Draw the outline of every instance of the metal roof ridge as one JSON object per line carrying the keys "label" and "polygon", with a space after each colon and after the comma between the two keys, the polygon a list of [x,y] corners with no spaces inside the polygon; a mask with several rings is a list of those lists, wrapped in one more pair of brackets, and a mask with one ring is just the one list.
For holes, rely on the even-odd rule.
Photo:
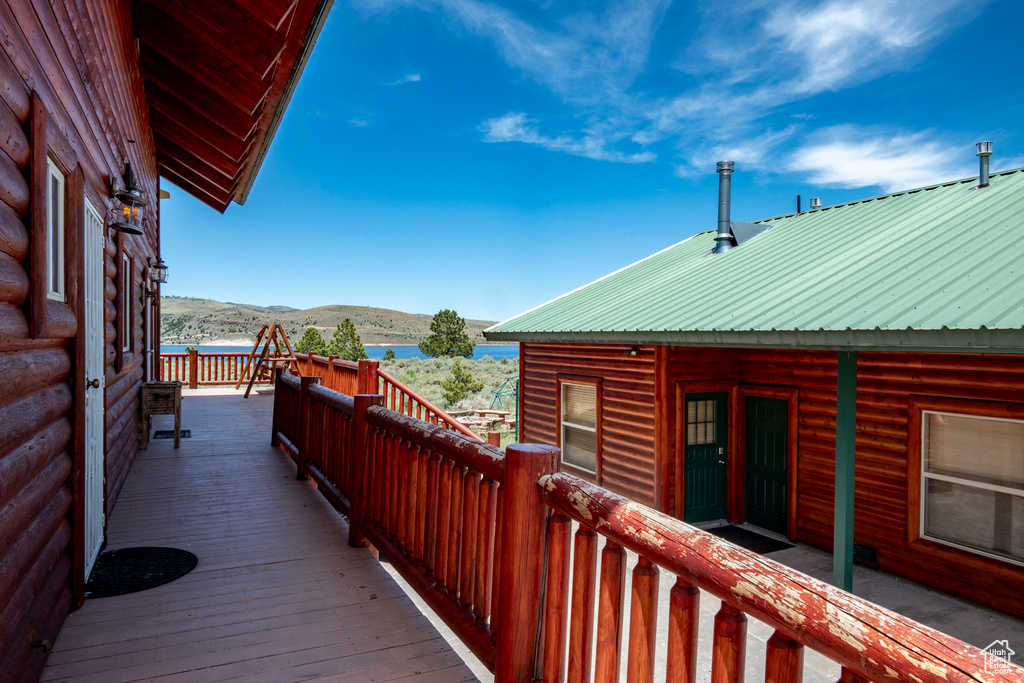
{"label": "metal roof ridge", "polygon": [[715,232],[712,230],[703,230],[663,249],[616,270],[592,281],[535,306],[529,309],[489,327],[483,330],[484,334],[516,319],[571,295],[617,274],[658,256],[687,242],[707,232]]}
{"label": "metal roof ridge", "polygon": [[[884,199],[950,186],[957,185],[978,180],[980,176],[973,176],[956,180],[939,182],[931,185],[908,189],[864,198],[804,211],[799,213],[793,212],[755,220],[754,223],[761,223],[786,218],[791,218],[869,202]],[[1010,175],[1024,171],[1024,167],[1013,168],[990,174],[990,178]]]}

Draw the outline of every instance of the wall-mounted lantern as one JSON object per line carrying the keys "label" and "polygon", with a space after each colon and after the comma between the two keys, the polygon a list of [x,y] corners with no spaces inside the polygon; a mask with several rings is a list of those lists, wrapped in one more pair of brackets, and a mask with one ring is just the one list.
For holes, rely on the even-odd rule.
{"label": "wall-mounted lantern", "polygon": [[116,199],[108,217],[108,225],[116,230],[130,234],[143,235],[142,224],[145,206],[149,205],[135,184],[133,173],[130,163],[126,160],[124,174],[125,188],[119,188],[111,177],[110,184],[110,197]]}
{"label": "wall-mounted lantern", "polygon": [[167,283],[167,274],[168,268],[167,264],[163,261],[162,257],[158,257],[155,261],[151,257],[149,263],[151,271],[151,278],[153,282],[160,283]]}

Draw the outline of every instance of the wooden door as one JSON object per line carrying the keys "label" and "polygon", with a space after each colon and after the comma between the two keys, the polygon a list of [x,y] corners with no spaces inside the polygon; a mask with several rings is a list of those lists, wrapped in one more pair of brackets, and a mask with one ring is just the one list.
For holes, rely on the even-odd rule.
{"label": "wooden door", "polygon": [[788,401],[752,396],[747,396],[745,410],[745,457],[746,489],[745,502],[746,518],[748,522],[785,535],[787,531],[787,519]]}
{"label": "wooden door", "polygon": [[103,543],[104,527],[104,261],[104,221],[90,202],[86,201],[84,253],[85,281],[84,285],[85,341],[85,380],[87,384],[85,395],[84,507],[85,561],[84,574],[87,578]]}
{"label": "wooden door", "polygon": [[700,394],[687,394],[685,398],[684,425],[685,450],[684,459],[684,504],[683,519],[687,522],[700,522],[727,518],[727,476],[728,392]]}

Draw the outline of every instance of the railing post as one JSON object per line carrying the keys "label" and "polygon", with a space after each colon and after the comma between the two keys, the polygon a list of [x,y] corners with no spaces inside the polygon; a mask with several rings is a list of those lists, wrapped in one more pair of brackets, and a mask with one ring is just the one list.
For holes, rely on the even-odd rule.
{"label": "railing post", "polygon": [[501,444],[501,435],[500,431],[488,431],[487,436],[487,444],[500,448]]}
{"label": "railing post", "polygon": [[281,444],[277,436],[279,429],[279,416],[281,403],[282,389],[281,391],[282,376],[284,369],[283,365],[275,368],[274,395],[274,400],[272,416],[272,436],[271,443],[272,447],[277,447]]}
{"label": "railing post", "polygon": [[307,479],[305,462],[309,440],[310,420],[310,407],[309,386],[320,381],[318,376],[301,376],[300,381],[299,430],[297,437],[297,447],[298,453],[296,458],[297,466],[296,479],[303,480]]}
{"label": "railing post", "polygon": [[375,360],[361,359],[358,362],[357,389],[358,393],[375,394],[379,393],[379,362]]}
{"label": "railing post", "polygon": [[[324,385],[334,390],[338,390],[338,384],[335,378],[336,368],[333,362],[339,357],[335,355],[331,355],[327,357],[326,371],[322,375]],[[352,395],[365,392],[355,391]],[[342,394],[347,392],[341,391]]]}
{"label": "railing post", "polygon": [[503,600],[499,611],[495,683],[525,683],[533,680],[541,610],[541,586],[544,562],[545,529],[549,510],[536,483],[540,477],[555,471],[559,449],[552,446],[533,444],[513,444],[506,450],[503,516],[501,523],[501,554],[500,579],[497,583],[507,595],[516,597],[511,600]]}
{"label": "railing post", "polygon": [[198,353],[197,349],[193,348],[189,350],[189,388],[194,389],[198,388],[199,369],[198,366]]}
{"label": "railing post", "polygon": [[375,394],[357,394],[354,398],[354,418],[351,432],[349,484],[349,499],[350,507],[348,544],[353,547],[363,547],[367,545],[362,529],[366,514],[366,503],[367,493],[365,489],[366,455],[366,441],[368,429],[366,418],[366,410],[373,405],[383,405],[384,396]]}

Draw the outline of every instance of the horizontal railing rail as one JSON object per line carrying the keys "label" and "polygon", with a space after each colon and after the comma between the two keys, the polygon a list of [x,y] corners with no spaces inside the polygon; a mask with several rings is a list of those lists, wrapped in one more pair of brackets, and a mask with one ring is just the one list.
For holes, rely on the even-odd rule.
{"label": "horizontal railing rail", "polygon": [[[1024,668],[1005,676],[989,672],[984,651],[675,519],[574,476],[562,473],[542,477],[538,482],[545,500],[555,513],[549,519],[547,581],[540,669],[544,681],[564,680],[563,662],[568,661],[570,680],[588,680],[595,614],[597,633],[594,680],[612,680],[606,676],[619,670],[623,653],[620,646],[628,624],[622,606],[625,583],[625,548],[639,556],[632,574],[626,669],[630,680],[653,680],[660,567],[676,575],[669,602],[666,681],[695,681],[700,587],[723,601],[714,622],[711,682],[742,681],[745,656],[747,614],[776,629],[766,646],[766,682],[799,683],[803,674],[803,646],[811,648],[842,666],[842,681],[912,681],[923,683],[958,681],[1020,681]],[[574,544],[571,598],[574,616],[571,630],[567,633],[570,518],[579,523]],[[596,564],[598,535],[605,537],[598,574]],[[599,585],[600,601],[596,605],[594,591]],[[578,608],[587,616],[576,620]]]}
{"label": "horizontal railing rail", "polygon": [[[802,680],[804,647],[810,647],[842,666],[842,682],[1007,682],[1024,680],[1024,669],[999,659],[996,669],[983,651],[574,476],[557,472],[558,448],[514,443],[505,451],[386,408],[381,395],[346,396],[317,384],[319,377],[295,377],[281,370],[277,372],[272,437],[297,463],[298,476],[314,478],[322,494],[349,517],[349,545],[372,544],[495,675],[496,682],[616,681],[624,668],[629,681],[653,681],[656,643],[664,644],[666,681],[698,681],[697,637],[701,588],[722,601],[713,626],[710,680],[714,683],[743,682],[748,614],[776,630],[767,644],[765,680],[774,683],[797,683]],[[670,595],[667,633],[657,633],[659,571],[671,571],[676,576]],[[631,581],[628,615],[625,610],[627,549],[638,555]],[[580,525],[572,540],[572,521]]]}
{"label": "horizontal railing rail", "polygon": [[364,360],[358,362],[342,360],[335,357],[325,357],[314,354],[296,353],[301,374],[319,376],[324,387],[353,396],[359,393],[384,395],[386,407],[394,411],[459,433],[476,440],[484,440],[464,424],[379,367],[378,361]]}
{"label": "horizontal railing rail", "polygon": [[[200,386],[223,386],[236,384],[239,379],[248,380],[251,375],[251,368],[245,368],[249,354],[245,352],[212,352],[200,353],[194,350],[189,352],[164,353],[160,354],[161,364],[161,377],[163,381],[181,381],[190,388],[196,388]],[[271,384],[273,379],[257,380],[256,384]]]}
{"label": "horizontal railing rail", "polygon": [[472,439],[483,440],[480,436],[475,433],[468,427],[397,379],[384,371],[379,369],[379,375],[382,387],[381,392],[385,397],[385,403],[388,408],[397,412],[459,433]]}

